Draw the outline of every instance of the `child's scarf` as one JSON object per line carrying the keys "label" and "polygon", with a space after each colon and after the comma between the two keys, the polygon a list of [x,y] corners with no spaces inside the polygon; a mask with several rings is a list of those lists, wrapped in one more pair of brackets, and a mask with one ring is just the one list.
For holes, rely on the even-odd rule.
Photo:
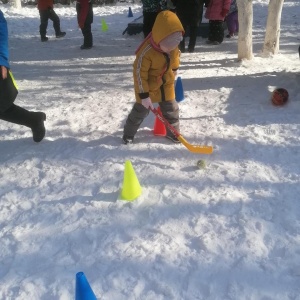
{"label": "child's scarf", "polygon": [[161,49],[158,44],[157,45],[153,39],[152,34],[152,33],[151,31],[148,35],[139,46],[135,52],[136,55],[138,52],[147,41],[150,40],[150,43],[151,45],[154,49],[155,50],[159,52],[164,53]]}

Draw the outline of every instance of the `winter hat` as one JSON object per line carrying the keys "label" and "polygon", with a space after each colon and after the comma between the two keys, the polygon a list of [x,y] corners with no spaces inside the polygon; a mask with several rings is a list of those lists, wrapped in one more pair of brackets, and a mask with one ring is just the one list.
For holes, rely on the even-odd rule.
{"label": "winter hat", "polygon": [[179,44],[182,41],[183,37],[182,33],[180,30],[169,35],[165,38],[159,43],[160,48],[165,52],[169,52],[175,49]]}

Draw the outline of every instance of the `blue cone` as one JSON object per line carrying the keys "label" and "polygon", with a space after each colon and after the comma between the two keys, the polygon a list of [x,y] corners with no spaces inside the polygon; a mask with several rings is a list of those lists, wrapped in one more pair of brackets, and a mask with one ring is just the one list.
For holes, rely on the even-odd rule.
{"label": "blue cone", "polygon": [[181,77],[178,77],[176,81],[175,88],[175,97],[177,102],[182,102],[180,101],[184,100],[184,94],[182,82]]}
{"label": "blue cone", "polygon": [[129,7],[128,16],[129,17],[133,17],[133,13],[132,12],[131,7]]}
{"label": "blue cone", "polygon": [[89,284],[85,275],[83,272],[78,272],[76,275],[76,293],[75,300],[97,300],[97,299]]}

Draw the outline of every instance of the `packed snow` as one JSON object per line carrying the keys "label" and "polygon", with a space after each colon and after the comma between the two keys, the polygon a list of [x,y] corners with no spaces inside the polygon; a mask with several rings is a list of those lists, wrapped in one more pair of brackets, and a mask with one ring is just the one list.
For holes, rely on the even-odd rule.
{"label": "packed snow", "polygon": [[[83,38],[77,24],[75,4],[69,6],[55,5],[55,11],[60,16],[62,30],[67,32],[65,39],[55,39],[51,20],[48,26],[49,42],[41,43],[39,35],[39,16],[37,8],[29,5],[18,10],[9,4],[0,4],[8,23],[11,67],[19,88],[16,104],[30,110],[44,111],[47,115],[45,140],[37,144],[33,142],[31,132],[28,128],[0,121],[0,299],[11,300],[66,300],[75,298],[75,274],[83,271],[97,299],[118,300],[300,300],[300,81],[298,47],[300,43],[300,4],[298,0],[286,0],[282,11],[280,54],[267,58],[261,56],[268,10],[268,0],[254,0],[253,46],[254,58],[250,61],[237,62],[237,38],[226,39],[220,46],[207,45],[202,37],[198,38],[195,53],[182,53],[178,75],[182,78],[185,100],[180,102],[181,134],[192,145],[213,145],[213,155],[192,154],[181,144],[174,144],[165,138],[153,135],[154,114],[150,114],[139,129],[133,145],[123,145],[121,141],[123,126],[134,102],[132,71],[135,50],[143,39],[142,33],[135,35],[122,34],[128,23],[142,14],[141,4],[131,3],[94,7],[94,48],[80,51]],[[125,164],[129,159],[142,188],[142,194],[134,201],[120,200]],[[289,90],[289,101],[285,106],[277,107],[270,102],[271,93],[277,86]],[[198,169],[197,162],[205,159],[206,168]],[[129,5],[134,17],[128,18]],[[103,21],[109,30],[102,30]]]}

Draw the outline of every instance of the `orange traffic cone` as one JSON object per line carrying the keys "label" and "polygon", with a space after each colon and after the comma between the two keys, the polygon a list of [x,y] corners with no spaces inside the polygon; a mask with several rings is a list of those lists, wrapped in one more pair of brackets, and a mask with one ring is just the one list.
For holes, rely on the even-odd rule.
{"label": "orange traffic cone", "polygon": [[[154,127],[153,131],[154,135],[159,136],[166,136],[166,128],[162,121],[161,122],[157,116],[155,119]],[[159,106],[157,109],[157,110],[160,115],[161,115],[161,111]]]}

